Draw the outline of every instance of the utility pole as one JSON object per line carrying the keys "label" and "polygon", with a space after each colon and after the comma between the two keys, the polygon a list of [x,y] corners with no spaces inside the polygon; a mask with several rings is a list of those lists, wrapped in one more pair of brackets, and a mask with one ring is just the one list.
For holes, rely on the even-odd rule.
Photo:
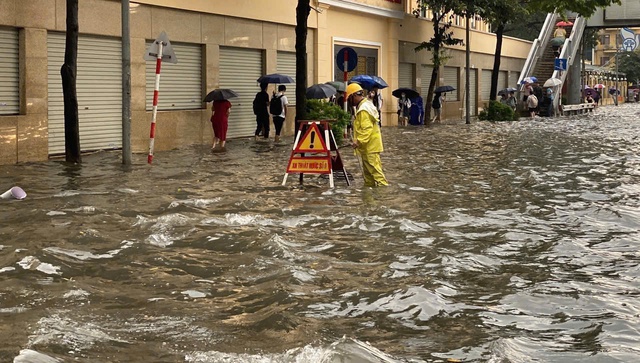
{"label": "utility pole", "polygon": [[466,58],[465,73],[466,84],[465,85],[465,92],[466,96],[465,103],[465,110],[466,108],[465,116],[466,124],[470,124],[470,109],[471,105],[470,98],[470,24],[470,11],[471,1],[467,1],[466,20],[466,47],[465,54]]}
{"label": "utility pole", "polygon": [[121,10],[122,30],[122,163],[125,165],[131,165],[132,160],[131,141],[131,65],[130,42],[130,22],[129,18],[130,12],[130,4],[129,0],[122,0]]}
{"label": "utility pole", "polygon": [[66,0],[66,35],[64,63],[60,69],[62,81],[64,108],[65,157],[66,161],[70,163],[81,163],[81,150],[79,134],[79,121],[77,91],[77,65],[79,22],[78,21],[78,0]]}

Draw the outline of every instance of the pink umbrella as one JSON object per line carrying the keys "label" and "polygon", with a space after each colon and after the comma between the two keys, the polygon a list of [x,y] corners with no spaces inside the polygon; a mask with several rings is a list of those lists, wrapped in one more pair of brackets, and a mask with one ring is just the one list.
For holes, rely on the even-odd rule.
{"label": "pink umbrella", "polygon": [[597,84],[592,88],[601,89],[602,89],[606,87],[605,85],[601,84]]}

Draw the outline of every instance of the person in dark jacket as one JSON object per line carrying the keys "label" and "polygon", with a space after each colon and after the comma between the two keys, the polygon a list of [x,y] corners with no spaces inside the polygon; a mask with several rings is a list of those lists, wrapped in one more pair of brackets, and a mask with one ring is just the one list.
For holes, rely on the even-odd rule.
{"label": "person in dark jacket", "polygon": [[261,91],[257,93],[254,99],[253,104],[253,109],[256,116],[256,121],[257,127],[255,131],[255,140],[257,141],[261,133],[266,140],[269,136],[269,125],[270,121],[269,112],[269,96],[266,91],[268,84],[266,83],[261,83],[260,85]]}

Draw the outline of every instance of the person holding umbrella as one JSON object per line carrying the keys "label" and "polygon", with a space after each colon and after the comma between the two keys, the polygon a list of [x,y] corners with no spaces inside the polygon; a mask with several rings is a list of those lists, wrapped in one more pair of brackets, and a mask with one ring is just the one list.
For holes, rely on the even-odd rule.
{"label": "person holding umbrella", "polygon": [[434,117],[431,122],[434,123],[437,121],[439,124],[441,121],[442,104],[444,103],[444,96],[439,92],[435,92],[433,97],[432,104],[432,108],[434,111]]}
{"label": "person holding umbrella", "polygon": [[408,122],[410,115],[411,102],[404,91],[398,99],[398,109],[397,111],[399,123],[400,126],[406,126]]}
{"label": "person holding umbrella", "polygon": [[237,93],[230,89],[216,89],[209,93],[204,100],[206,102],[212,102],[212,115],[210,119],[213,131],[213,141],[212,150],[215,150],[218,143],[220,143],[221,149],[223,152],[225,150],[226,136],[228,128],[228,117],[230,113],[230,109],[232,106],[228,99],[238,97]]}
{"label": "person holding umbrella", "polygon": [[383,150],[383,146],[381,132],[378,123],[378,113],[375,106],[367,97],[362,87],[358,83],[353,83],[347,86],[346,93],[349,104],[356,107],[356,113],[353,128],[354,135],[352,145],[355,150],[362,157],[363,170],[362,170],[364,181],[366,186],[384,186],[388,185],[382,169],[380,154]]}
{"label": "person holding umbrella", "polygon": [[227,100],[223,99],[221,100],[215,100],[212,104],[212,115],[210,120],[212,124],[212,127],[214,135],[212,150],[215,150],[219,141],[220,145],[221,151],[225,151],[226,136],[228,128],[228,118],[230,113],[231,103]]}

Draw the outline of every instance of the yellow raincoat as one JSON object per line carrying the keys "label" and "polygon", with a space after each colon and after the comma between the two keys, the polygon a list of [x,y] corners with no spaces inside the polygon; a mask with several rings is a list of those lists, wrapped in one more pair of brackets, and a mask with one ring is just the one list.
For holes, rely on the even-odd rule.
{"label": "yellow raincoat", "polygon": [[372,186],[388,185],[382,169],[380,154],[383,150],[383,146],[380,128],[378,124],[379,115],[375,105],[369,100],[365,98],[358,105],[353,126],[354,134],[354,138],[358,145],[356,150],[361,154],[363,165],[363,176],[365,181],[365,185]]}

